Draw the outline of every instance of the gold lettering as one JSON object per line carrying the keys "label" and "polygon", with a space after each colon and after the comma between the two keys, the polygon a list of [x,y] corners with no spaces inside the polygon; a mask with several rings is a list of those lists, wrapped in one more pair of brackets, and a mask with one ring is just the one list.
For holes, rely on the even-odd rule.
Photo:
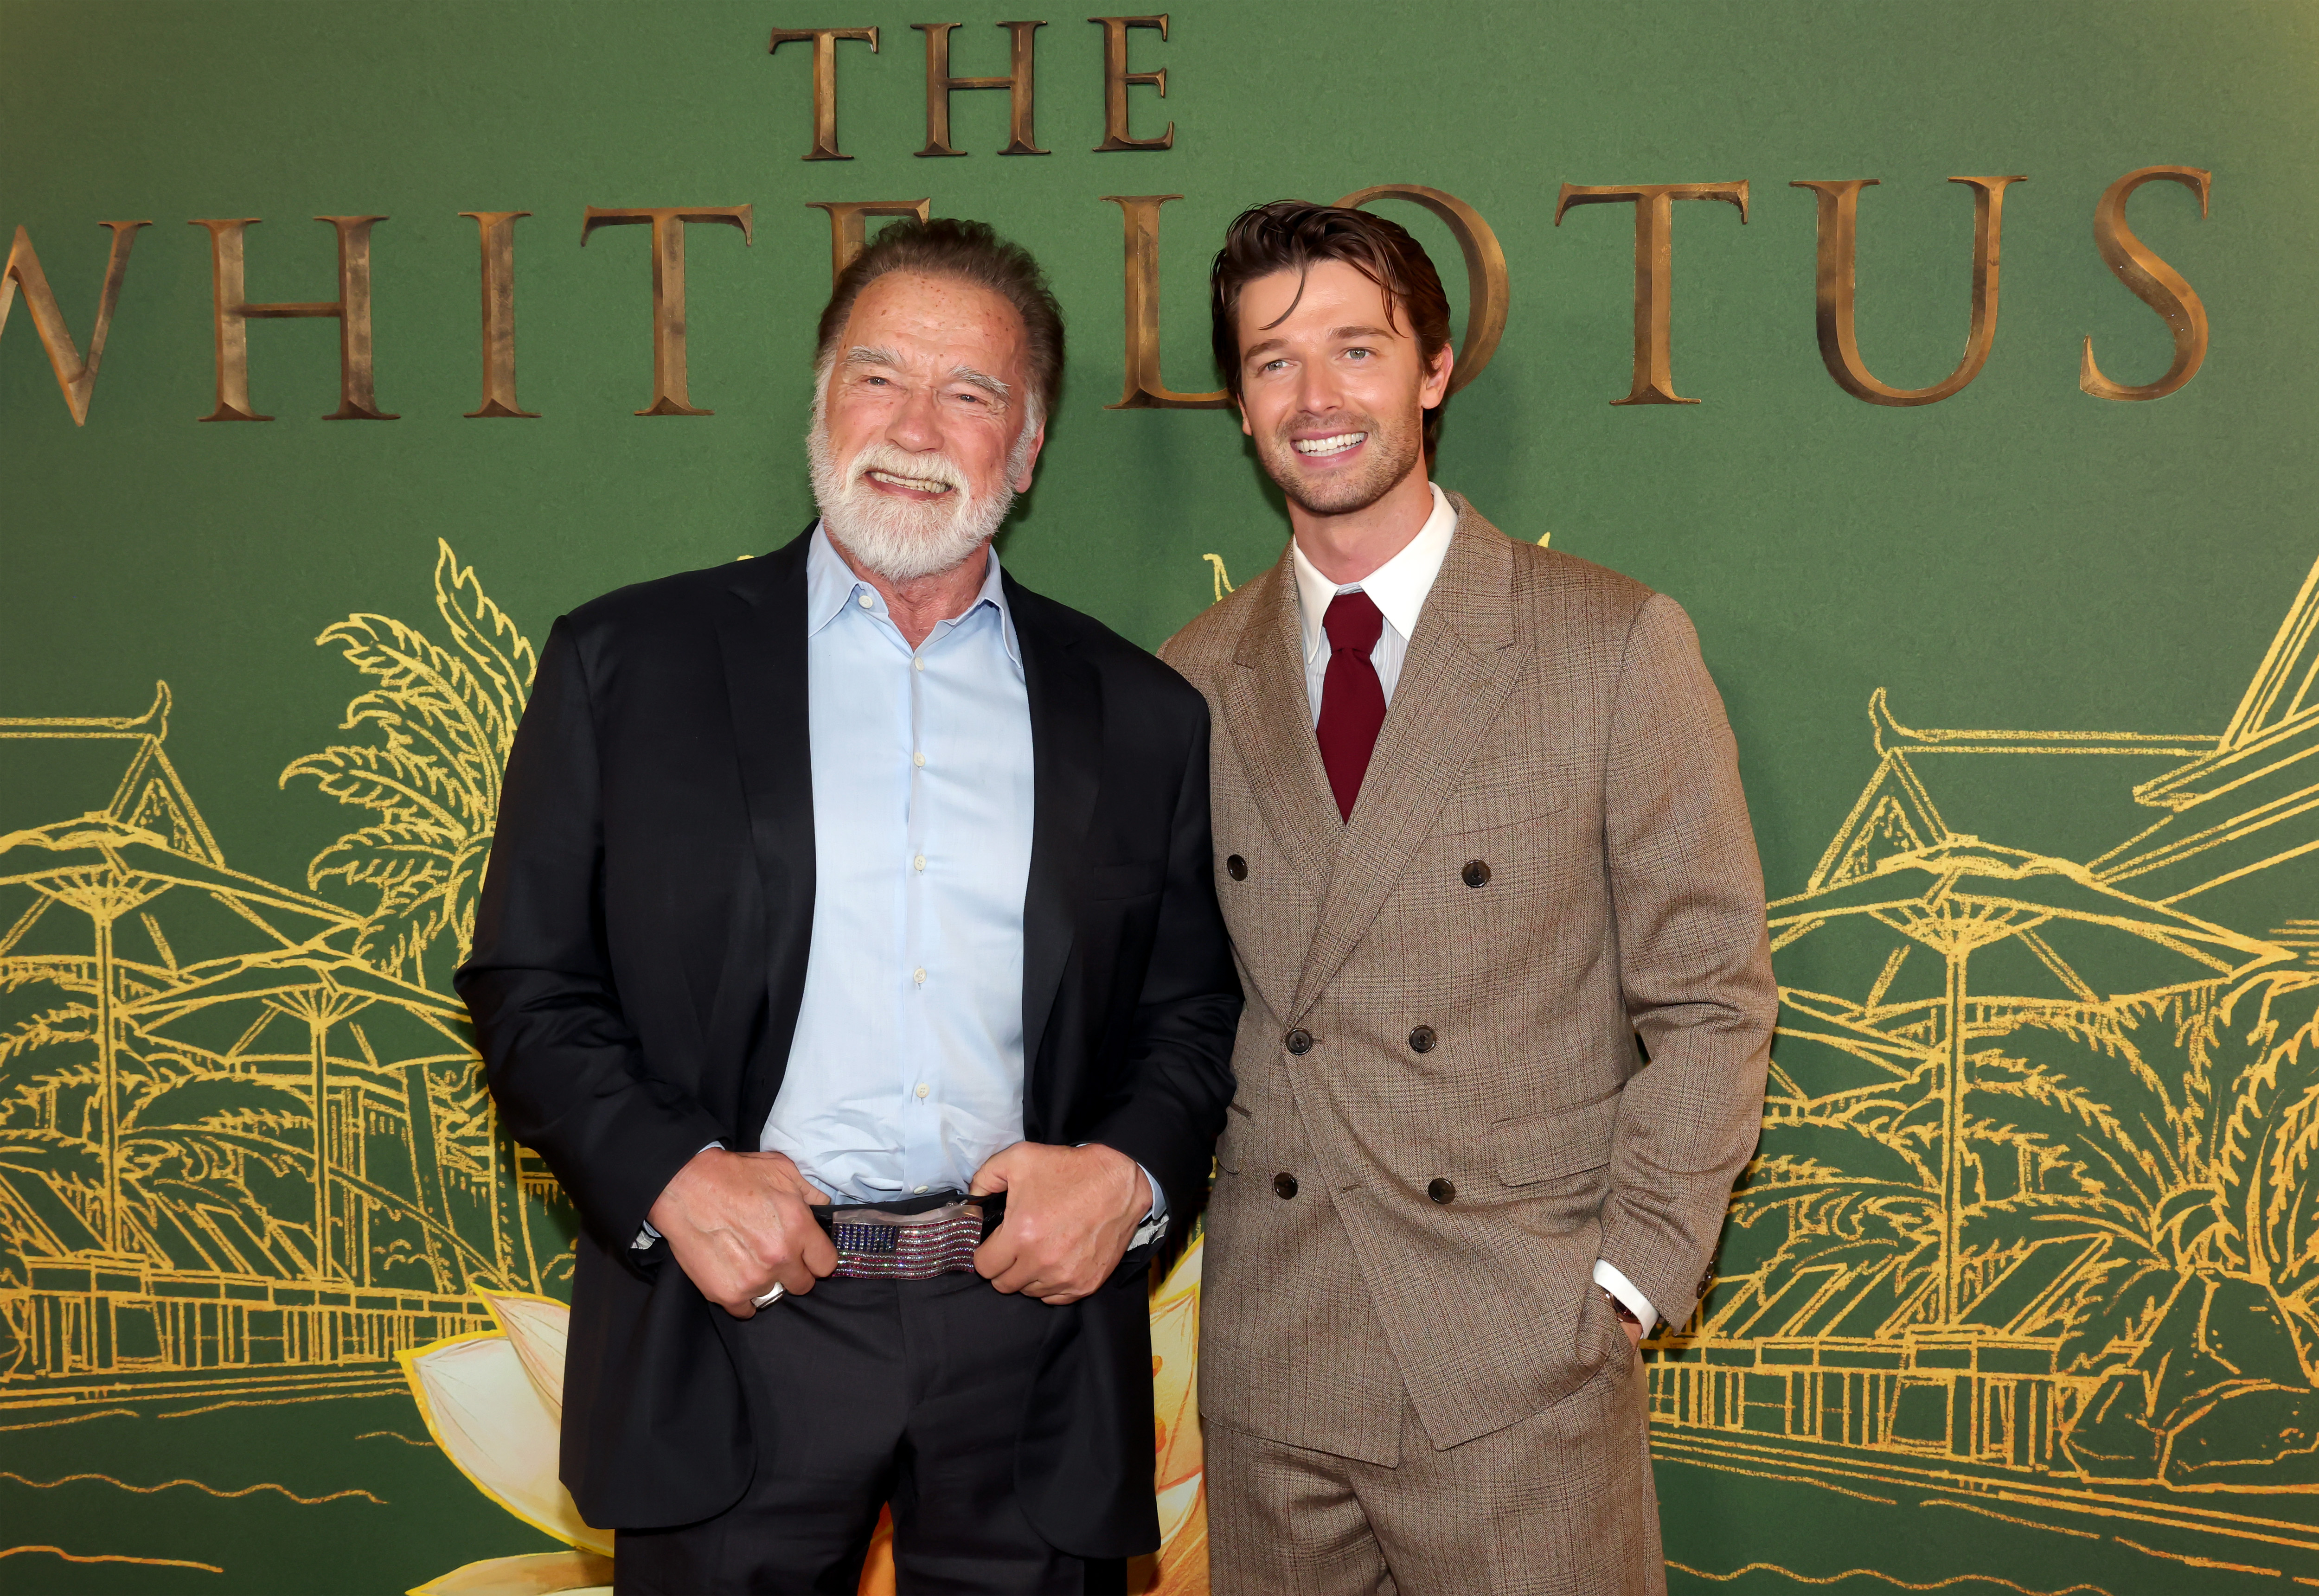
{"label": "gold lettering", "polygon": [[1095,152],[1171,149],[1175,128],[1171,120],[1161,138],[1139,140],[1130,136],[1129,87],[1135,86],[1153,86],[1163,100],[1167,93],[1167,72],[1164,68],[1153,72],[1132,73],[1128,71],[1128,31],[1134,28],[1156,29],[1164,43],[1168,37],[1169,19],[1169,14],[1094,17],[1087,20],[1105,28],[1104,63],[1105,139]]}
{"label": "gold lettering", "polygon": [[829,213],[832,239],[832,284],[866,247],[865,219],[871,216],[890,217],[911,215],[925,222],[929,218],[930,196],[911,202],[889,201],[864,202],[808,202],[808,208],[822,208]]}
{"label": "gold lettering", "polygon": [[1455,393],[1477,377],[1492,358],[1503,333],[1510,302],[1510,280],[1503,252],[1491,227],[1469,204],[1442,191],[1419,185],[1394,184],[1363,188],[1335,202],[1340,207],[1358,208],[1377,198],[1399,198],[1415,203],[1432,212],[1449,228],[1459,247],[1467,271],[1468,309],[1465,338],[1457,354],[1448,393]]}
{"label": "gold lettering", "polygon": [[768,53],[775,53],[783,43],[812,41],[814,144],[803,160],[852,159],[838,149],[835,60],[835,43],[842,40],[867,41],[873,54],[879,51],[879,30],[874,27],[848,29],[773,29]]}
{"label": "gold lettering", "polygon": [[339,321],[341,404],[323,419],[399,419],[376,409],[374,383],[371,299],[370,233],[385,216],[316,216],[333,225],[337,234],[338,298],[333,302],[248,302],[245,295],[245,230],[262,219],[196,219],[188,224],[204,227],[212,237],[217,409],[202,420],[272,420],[251,410],[248,383],[248,320],[257,319],[334,318]]}
{"label": "gold lettering", "polygon": [[84,426],[103,351],[137,230],[153,224],[149,221],[99,222],[113,232],[111,248],[86,362],[79,355],[23,225],[17,228],[5,266],[0,267],[0,330],[4,330],[19,283],[23,285],[27,310],[76,426]]}
{"label": "gold lettering", "polygon": [[2202,220],[2208,212],[2211,172],[2197,167],[2161,166],[2136,169],[2113,183],[2099,200],[2095,212],[2094,235],[2101,257],[2121,282],[2165,320],[2175,345],[2171,364],[2154,383],[2138,385],[2116,383],[2103,375],[2095,363],[2090,335],[2083,340],[2080,380],[2080,390],[2096,397],[2121,401],[2151,401],[2173,392],[2188,383],[2200,368],[2208,347],[2209,329],[2202,301],[2185,279],[2139,240],[2126,223],[2126,202],[2138,188],[2152,181],[2170,181],[2191,190],[2197,198]]}
{"label": "gold lettering", "polygon": [[2027,177],[2018,175],[2004,176],[1952,176],[1947,181],[1972,186],[1974,194],[1974,231],[1969,333],[1960,362],[1946,379],[1931,386],[1913,390],[1890,387],[1870,374],[1858,351],[1855,334],[1856,212],[1860,190],[1880,180],[1802,180],[1790,185],[1815,190],[1818,206],[1816,309],[1818,339],[1824,364],[1840,388],[1866,402],[1899,407],[1930,404],[1954,395],[1978,376],[1992,347],[1998,317],[2001,213],[2006,187]]}
{"label": "gold lettering", "polygon": [[1178,392],[1167,388],[1161,374],[1158,274],[1158,241],[1160,206],[1181,194],[1102,197],[1122,206],[1124,231],[1125,378],[1122,400],[1107,409],[1226,409],[1230,402],[1226,391]]}
{"label": "gold lettering", "polygon": [[651,227],[654,361],[654,401],[638,416],[706,416],[715,412],[690,406],[687,372],[684,230],[687,223],[717,223],[735,226],[744,234],[744,246],[753,244],[751,204],[723,207],[586,208],[582,243],[600,226],[649,222]]}
{"label": "gold lettering", "polygon": [[532,213],[525,211],[458,213],[478,221],[481,257],[483,382],[481,406],[466,419],[496,418],[537,419],[537,413],[521,410],[517,396],[514,338],[514,284],[512,265],[514,221]]}
{"label": "gold lettering", "polygon": [[959,23],[910,24],[926,37],[926,104],[927,145],[916,154],[924,157],[960,156],[966,153],[950,145],[950,95],[956,90],[1008,90],[1010,96],[1010,141],[999,153],[1003,155],[1043,155],[1051,152],[1035,146],[1033,62],[1034,32],[1046,24],[1039,20],[998,23],[1011,34],[1010,73],[1007,77],[960,77],[950,75],[950,33]]}
{"label": "gold lettering", "polygon": [[1636,206],[1634,345],[1633,377],[1629,396],[1611,401],[1613,405],[1652,403],[1685,404],[1700,402],[1674,393],[1671,375],[1671,244],[1672,204],[1676,200],[1717,200],[1737,206],[1744,226],[1747,215],[1748,183],[1743,181],[1690,185],[1562,185],[1554,222],[1558,226],[1566,209],[1576,204],[1631,202]]}

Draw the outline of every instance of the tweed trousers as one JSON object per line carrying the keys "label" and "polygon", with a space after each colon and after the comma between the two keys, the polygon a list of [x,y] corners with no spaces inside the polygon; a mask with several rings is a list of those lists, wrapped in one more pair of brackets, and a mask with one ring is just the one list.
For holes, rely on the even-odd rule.
{"label": "tweed trousers", "polygon": [[1399,1465],[1394,1467],[1265,1439],[1209,1417],[1205,1426],[1213,1596],[1664,1596],[1665,1585],[1648,1445],[1646,1373],[1607,1305],[1594,1299],[1584,1315],[1593,1330],[1619,1341],[1593,1376],[1566,1398],[1527,1420],[1453,1447],[1436,1450],[1405,1398]]}

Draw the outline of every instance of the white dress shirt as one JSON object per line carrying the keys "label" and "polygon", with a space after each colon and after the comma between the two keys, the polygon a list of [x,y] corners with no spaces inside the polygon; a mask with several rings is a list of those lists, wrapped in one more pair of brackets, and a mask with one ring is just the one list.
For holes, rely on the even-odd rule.
{"label": "white dress shirt", "polygon": [[[1449,549],[1456,526],[1456,513],[1439,484],[1430,484],[1433,509],[1410,543],[1359,582],[1338,584],[1319,572],[1292,541],[1291,563],[1295,575],[1305,681],[1313,722],[1318,726],[1330,650],[1322,620],[1331,600],[1341,592],[1365,591],[1382,614],[1385,622],[1370,656],[1389,707],[1421,613]],[[1608,1261],[1598,1259],[1593,1268],[1593,1281],[1625,1304],[1648,1331],[1658,1320],[1654,1306],[1624,1274]]]}

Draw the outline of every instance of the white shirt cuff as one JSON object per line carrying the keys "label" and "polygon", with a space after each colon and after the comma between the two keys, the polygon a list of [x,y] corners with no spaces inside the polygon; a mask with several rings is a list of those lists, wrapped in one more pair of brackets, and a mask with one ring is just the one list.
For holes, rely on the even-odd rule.
{"label": "white shirt cuff", "polygon": [[1647,1335],[1655,1328],[1659,1317],[1649,1301],[1621,1271],[1605,1260],[1598,1259],[1593,1267],[1593,1276],[1594,1283],[1611,1293],[1634,1314]]}

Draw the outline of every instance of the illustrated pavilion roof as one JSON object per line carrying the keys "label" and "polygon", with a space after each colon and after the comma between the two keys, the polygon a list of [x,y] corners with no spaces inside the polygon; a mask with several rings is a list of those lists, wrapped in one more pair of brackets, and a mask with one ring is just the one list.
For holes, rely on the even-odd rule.
{"label": "illustrated pavilion roof", "polygon": [[2307,917],[2319,888],[2319,564],[2314,564],[2221,731],[2173,733],[1918,728],[1901,722],[1879,688],[1868,706],[1878,767],[1804,886],[1810,892],[1872,872],[1881,859],[1971,835],[2085,865],[2106,886],[2319,956],[2319,924]]}

